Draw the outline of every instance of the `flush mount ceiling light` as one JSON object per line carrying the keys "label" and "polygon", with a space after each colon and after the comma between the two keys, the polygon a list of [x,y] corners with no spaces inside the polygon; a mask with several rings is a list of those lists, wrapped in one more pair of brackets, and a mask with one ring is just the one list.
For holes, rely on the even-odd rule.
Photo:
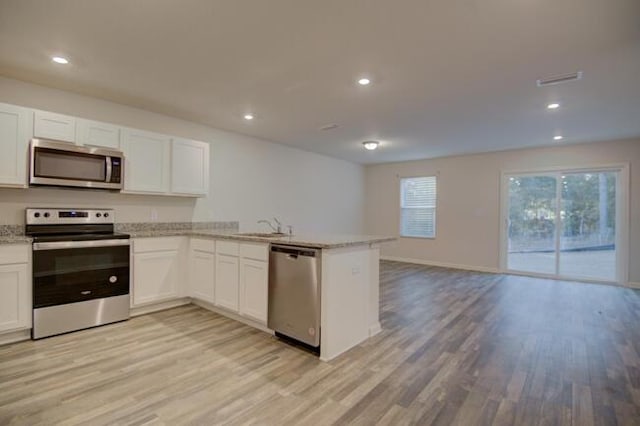
{"label": "flush mount ceiling light", "polygon": [[249,121],[254,119],[254,115],[252,114],[245,114],[244,117],[244,119]]}
{"label": "flush mount ceiling light", "polygon": [[52,59],[52,61],[58,64],[62,64],[65,65],[69,63],[69,61],[67,58],[60,56],[54,56],[50,59]]}
{"label": "flush mount ceiling light", "polygon": [[554,109],[558,109],[560,106],[560,104],[558,103],[551,103],[547,105],[547,109],[554,110]]}
{"label": "flush mount ceiling light", "polygon": [[371,151],[377,149],[378,145],[379,147],[379,142],[377,141],[364,141],[363,144],[364,148]]}
{"label": "flush mount ceiling light", "polygon": [[556,141],[559,141],[563,139],[563,136],[559,135],[556,136],[555,135],[553,139]]}
{"label": "flush mount ceiling light", "polygon": [[363,77],[358,80],[358,84],[364,86],[366,86],[370,84],[371,82],[369,78],[367,78]]}

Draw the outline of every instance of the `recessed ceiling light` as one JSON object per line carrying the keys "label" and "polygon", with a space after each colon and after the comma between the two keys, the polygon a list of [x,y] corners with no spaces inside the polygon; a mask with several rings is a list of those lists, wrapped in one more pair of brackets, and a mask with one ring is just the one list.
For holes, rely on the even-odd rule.
{"label": "recessed ceiling light", "polygon": [[549,109],[556,109],[560,107],[560,104],[558,103],[550,103],[552,104],[548,104],[547,107]]}
{"label": "recessed ceiling light", "polygon": [[556,136],[555,135],[553,139],[557,141],[559,141],[563,139],[563,136],[559,135]]}
{"label": "recessed ceiling light", "polygon": [[245,114],[244,117],[245,120],[249,120],[249,121],[254,119],[254,115],[252,114]]}
{"label": "recessed ceiling light", "polygon": [[371,83],[370,79],[366,78],[361,78],[358,80],[358,84],[365,86],[370,84]]}
{"label": "recessed ceiling light", "polygon": [[59,56],[53,56],[52,59],[52,61],[58,64],[68,64],[69,62],[69,60],[67,58]]}
{"label": "recessed ceiling light", "polygon": [[366,150],[374,150],[379,146],[379,142],[377,141],[366,141],[362,143]]}

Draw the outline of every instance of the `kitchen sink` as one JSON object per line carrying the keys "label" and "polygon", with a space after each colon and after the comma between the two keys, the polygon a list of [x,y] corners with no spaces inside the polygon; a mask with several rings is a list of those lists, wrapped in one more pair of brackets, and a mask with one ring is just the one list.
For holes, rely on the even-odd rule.
{"label": "kitchen sink", "polygon": [[268,233],[254,232],[246,232],[244,233],[238,233],[235,235],[241,236],[254,237],[271,238],[275,238],[282,237],[286,235],[285,233],[272,232]]}

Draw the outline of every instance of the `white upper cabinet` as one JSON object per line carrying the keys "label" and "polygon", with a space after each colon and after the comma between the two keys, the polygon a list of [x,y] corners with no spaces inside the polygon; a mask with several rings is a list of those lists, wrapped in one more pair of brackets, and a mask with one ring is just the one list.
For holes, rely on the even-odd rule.
{"label": "white upper cabinet", "polygon": [[70,116],[43,111],[35,110],[34,113],[34,137],[39,138],[44,138],[70,142],[75,142],[76,138],[76,119]]}
{"label": "white upper cabinet", "polygon": [[194,195],[206,195],[208,192],[209,180],[209,144],[207,143],[176,138],[172,142],[171,192],[175,194]]}
{"label": "white upper cabinet", "polygon": [[28,153],[29,140],[32,138],[32,117],[31,110],[24,108],[0,103],[0,185],[4,186],[23,187],[27,187],[27,175]]}
{"label": "white upper cabinet", "polygon": [[171,140],[169,136],[131,129],[123,129],[122,148],[125,158],[125,167],[124,171],[125,179],[123,192],[144,193],[168,193],[170,184],[170,168]]}
{"label": "white upper cabinet", "polygon": [[79,145],[86,145],[114,149],[120,149],[120,127],[110,124],[77,118],[76,135],[76,143]]}
{"label": "white upper cabinet", "polygon": [[28,187],[29,142],[31,138],[43,138],[89,146],[120,150],[125,154],[124,180],[124,193],[187,196],[195,197],[207,195],[209,190],[210,170],[209,144],[207,143],[164,135],[71,116],[0,103],[0,186],[21,187]]}

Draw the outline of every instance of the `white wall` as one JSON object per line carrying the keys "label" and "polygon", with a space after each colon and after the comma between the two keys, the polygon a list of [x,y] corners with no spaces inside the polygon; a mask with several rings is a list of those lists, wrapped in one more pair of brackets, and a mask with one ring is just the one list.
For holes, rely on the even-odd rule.
{"label": "white wall", "polygon": [[433,240],[410,238],[399,238],[396,242],[383,245],[381,255],[434,263],[465,266],[485,270],[495,270],[499,268],[500,210],[500,176],[502,171],[518,171],[554,167],[578,167],[626,163],[630,164],[630,257],[629,280],[640,284],[640,167],[640,140],[629,140],[522,150],[515,150],[493,153],[450,157],[428,160],[366,166],[365,227],[368,234],[399,235],[399,177],[438,175],[437,226],[437,237]]}
{"label": "white wall", "polygon": [[138,222],[151,221],[152,210],[157,212],[157,221],[240,221],[241,230],[263,229],[256,224],[257,220],[277,216],[286,224],[292,224],[297,233],[312,232],[362,233],[364,169],[359,165],[237,134],[226,132],[183,120],[72,93],[0,77],[0,102],[35,108],[208,142],[211,144],[211,188],[209,197],[195,200],[176,197],[140,196],[74,190],[38,189],[0,189],[0,224],[24,224],[23,211],[26,206],[114,206],[119,222]]}

